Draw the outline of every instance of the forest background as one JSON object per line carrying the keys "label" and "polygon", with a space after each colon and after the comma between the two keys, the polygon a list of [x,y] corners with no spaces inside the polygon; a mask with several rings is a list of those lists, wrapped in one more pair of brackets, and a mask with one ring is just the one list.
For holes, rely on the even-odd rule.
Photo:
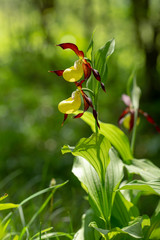
{"label": "forest background", "polygon": [[[88,137],[91,133],[90,128],[79,119],[75,120],[68,119],[62,128],[63,115],[58,111],[57,106],[60,101],[67,98],[74,89],[74,85],[70,85],[61,79],[47,70],[64,69],[72,65],[76,58],[72,51],[63,51],[55,45],[64,42],[76,43],[80,50],[86,51],[93,32],[97,48],[101,46],[110,39],[115,38],[116,44],[115,53],[111,56],[108,66],[108,78],[106,84],[106,94],[102,93],[99,99],[99,120],[118,125],[118,119],[125,106],[121,100],[121,95],[126,92],[127,81],[133,69],[137,68],[137,82],[142,91],[140,108],[149,113],[160,126],[160,114],[159,110],[160,102],[160,7],[159,0],[112,0],[83,0],[79,1],[67,0],[0,0],[0,7],[0,177],[0,191],[1,195],[6,192],[10,195],[6,200],[18,203],[32,194],[48,186],[53,177],[58,184],[69,179],[69,183],[56,193],[55,200],[54,212],[47,211],[38,218],[48,227],[48,220],[58,230],[66,230],[71,220],[76,230],[80,225],[80,217],[88,206],[84,198],[84,193],[78,181],[71,173],[73,159],[71,155],[61,155],[61,148],[64,144],[75,145],[81,137]],[[160,167],[159,157],[160,153],[160,136],[153,127],[142,117],[138,128],[135,154],[136,158],[147,158]],[[143,199],[140,213],[147,212],[149,216],[155,207],[151,196]],[[43,196],[36,201],[31,202],[25,209],[25,215],[27,219],[43,202]],[[36,220],[32,227],[36,227]]]}

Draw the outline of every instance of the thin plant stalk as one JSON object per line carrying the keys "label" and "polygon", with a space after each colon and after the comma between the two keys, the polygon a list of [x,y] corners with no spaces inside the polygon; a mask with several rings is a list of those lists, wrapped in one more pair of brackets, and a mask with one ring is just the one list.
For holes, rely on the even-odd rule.
{"label": "thin plant stalk", "polygon": [[29,227],[35,219],[42,211],[46,206],[52,197],[55,191],[54,189],[51,194],[50,194],[46,200],[42,205],[39,210],[35,213],[29,222],[23,229],[20,235],[19,239],[23,239],[22,238],[25,233],[25,231],[26,233]]}
{"label": "thin plant stalk", "polygon": [[131,150],[133,154],[134,152],[135,143],[136,137],[137,123],[138,111],[139,110],[135,110],[134,117],[134,123],[132,136],[131,143]]}

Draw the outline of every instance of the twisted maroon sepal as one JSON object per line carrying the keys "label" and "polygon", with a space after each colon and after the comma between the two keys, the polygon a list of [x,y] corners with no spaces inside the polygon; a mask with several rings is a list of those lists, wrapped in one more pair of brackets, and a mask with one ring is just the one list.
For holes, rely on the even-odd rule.
{"label": "twisted maroon sepal", "polygon": [[73,50],[78,57],[84,58],[84,54],[82,50],[81,52],[76,45],[72,43],[64,43],[56,45],[59,46],[63,49],[69,49]]}

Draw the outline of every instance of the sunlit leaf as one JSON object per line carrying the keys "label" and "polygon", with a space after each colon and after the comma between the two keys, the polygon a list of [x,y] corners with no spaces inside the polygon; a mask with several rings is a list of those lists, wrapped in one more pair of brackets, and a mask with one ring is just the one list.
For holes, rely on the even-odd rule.
{"label": "sunlit leaf", "polygon": [[151,220],[151,225],[148,231],[147,236],[148,237],[150,238],[148,239],[159,239],[160,233],[160,211],[159,213],[152,217]]}
{"label": "sunlit leaf", "polygon": [[14,240],[18,240],[19,238],[19,236],[17,235],[12,239]]}
{"label": "sunlit leaf", "polygon": [[[130,145],[127,137],[119,128],[112,124],[102,123],[104,122],[99,122],[100,124],[100,128],[99,133],[100,133],[106,137],[115,148],[121,156],[124,161],[124,162],[129,163],[133,156],[131,152]],[[80,118],[84,121],[91,127],[94,132],[95,130],[95,120],[93,117],[91,113],[87,112],[85,112],[85,114]]]}
{"label": "sunlit leaf", "polygon": [[93,34],[90,41],[89,45],[87,49],[86,55],[88,59],[92,60],[92,59],[93,55],[92,57],[94,43],[93,36],[95,35]]}
{"label": "sunlit leaf", "polygon": [[[55,238],[57,239],[59,237],[65,237],[69,239],[73,239],[73,236],[70,234],[62,232],[52,232],[54,233],[49,233],[43,234],[41,235],[41,239],[45,239],[46,240],[46,239]],[[40,240],[40,238],[38,237],[36,238],[33,239],[35,240]]]}
{"label": "sunlit leaf", "polygon": [[16,208],[20,205],[16,204],[10,203],[3,203],[5,204],[0,204],[0,211],[3,210],[14,208]]}
{"label": "sunlit leaf", "polygon": [[86,159],[94,168],[97,172],[101,180],[103,178],[104,180],[105,172],[105,171],[109,162],[109,157],[108,153],[111,146],[108,140],[102,135],[100,135],[92,134],[91,137],[87,138],[82,138],[79,142],[75,147],[65,146],[62,148],[62,152],[63,154],[68,152],[72,153],[72,155],[76,156],[80,156]]}
{"label": "sunlit leaf", "polygon": [[148,231],[150,228],[151,222],[150,218],[146,215],[145,214],[142,218],[142,220],[141,225],[144,237],[144,239],[147,239]]}
{"label": "sunlit leaf", "polygon": [[134,189],[139,190],[143,192],[146,192],[148,194],[153,194],[160,195],[160,181],[151,181],[147,182],[140,180],[133,180],[133,181],[121,187],[120,190],[125,189]]}
{"label": "sunlit leaf", "polygon": [[121,229],[117,227],[110,230],[106,229],[98,228],[96,222],[93,222],[89,225],[91,226],[100,233],[103,237],[108,236],[108,239],[112,239],[112,237],[120,234],[123,236],[122,234],[126,235],[126,234],[132,237],[137,239],[138,237],[138,239],[143,237],[143,235],[141,225],[141,221],[137,222],[136,222],[128,226]]}
{"label": "sunlit leaf", "polygon": [[89,201],[92,207],[98,216],[104,219],[105,219],[105,215],[103,199],[102,188],[101,184],[100,179],[97,173],[90,163],[85,159],[81,157],[76,157],[73,167],[72,171],[77,178],[78,178],[81,183],[83,183],[84,188],[87,192],[89,196]]}
{"label": "sunlit leaf", "polygon": [[145,159],[135,159],[131,160],[130,164],[125,164],[125,166],[127,169],[129,173],[131,173],[135,174],[140,175],[143,180],[147,181],[156,180],[160,179],[160,168],[159,168],[150,161]]}
{"label": "sunlit leaf", "polygon": [[74,236],[73,240],[88,240],[86,239],[91,240],[89,239],[99,240],[99,233],[97,237],[95,233],[94,234],[94,229],[90,227],[89,226],[90,222],[94,220],[92,219],[97,219],[94,213],[93,214],[93,210],[89,209],[84,215],[83,213],[82,220],[82,225],[81,229],[78,230]]}
{"label": "sunlit leaf", "polygon": [[123,162],[119,159],[117,154],[115,150],[112,147],[109,151],[110,161],[109,165],[108,165],[105,177],[105,182],[106,196],[107,194],[105,201],[107,206],[106,207],[107,217],[110,218],[111,214],[112,207],[114,199],[116,193],[116,189],[118,188],[121,181],[123,177]]}
{"label": "sunlit leaf", "polygon": [[8,198],[8,194],[6,192],[4,195],[0,197],[0,201],[4,200],[7,196]]}
{"label": "sunlit leaf", "polygon": [[113,39],[109,41],[102,47],[96,52],[94,60],[94,68],[98,70],[101,77],[102,82],[105,82],[107,77],[107,58],[114,52],[115,44],[115,40]]}
{"label": "sunlit leaf", "polygon": [[[52,227],[48,228],[43,230],[41,230],[41,234],[44,233],[45,233],[52,230],[54,228]],[[33,237],[30,238],[33,239],[36,237],[40,236],[40,233],[35,234]]]}
{"label": "sunlit leaf", "polygon": [[127,200],[122,194],[121,192],[117,192],[115,198],[112,211],[112,216],[116,219],[117,219],[119,224],[123,226],[127,226],[130,221],[134,218],[138,216],[139,214],[138,208],[132,203]]}
{"label": "sunlit leaf", "polygon": [[141,222],[136,222],[138,223],[135,223],[131,225],[124,228],[122,228],[122,231],[135,238],[142,238],[143,236],[141,225]]}

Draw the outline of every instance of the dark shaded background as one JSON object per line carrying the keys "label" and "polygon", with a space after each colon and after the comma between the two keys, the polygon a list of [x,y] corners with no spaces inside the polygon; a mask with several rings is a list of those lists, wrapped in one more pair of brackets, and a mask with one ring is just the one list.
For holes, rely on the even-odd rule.
{"label": "dark shaded background", "polygon": [[[97,49],[114,37],[116,41],[116,49],[109,62],[109,72],[106,84],[107,94],[102,93],[99,102],[99,111],[100,119],[105,122],[116,124],[120,114],[125,107],[121,101],[121,94],[126,92],[126,83],[133,69],[137,67],[137,81],[142,90],[141,109],[148,112],[160,126],[160,23],[160,7],[159,0],[121,0],[99,0],[83,0],[79,1],[67,0],[1,0],[0,5],[0,177],[0,187],[1,195],[5,192],[9,193],[9,200],[13,202],[19,202],[35,192],[48,186],[51,179],[55,178],[58,183],[70,179],[69,185],[58,191],[54,212],[46,212],[41,217],[41,221],[48,226],[48,221],[59,229],[69,228],[70,216],[75,228],[80,225],[80,217],[87,205],[83,198],[84,194],[78,182],[71,173],[73,157],[69,155],[62,156],[61,148],[64,144],[75,145],[81,137],[88,137],[91,133],[90,128],[80,120],[74,120],[70,119],[61,127],[63,115],[58,112],[57,106],[60,101],[69,97],[75,86],[66,82],[47,70],[64,69],[71,66],[76,59],[75,54],[71,51],[64,51],[55,45],[64,42],[75,42],[81,50],[86,51],[93,32],[95,30],[95,41]],[[151,159],[155,163],[160,166],[159,160],[160,148],[160,136],[153,127],[142,116],[138,130],[135,157]],[[25,210],[26,221],[44,200],[39,198],[38,202],[30,204]]]}

